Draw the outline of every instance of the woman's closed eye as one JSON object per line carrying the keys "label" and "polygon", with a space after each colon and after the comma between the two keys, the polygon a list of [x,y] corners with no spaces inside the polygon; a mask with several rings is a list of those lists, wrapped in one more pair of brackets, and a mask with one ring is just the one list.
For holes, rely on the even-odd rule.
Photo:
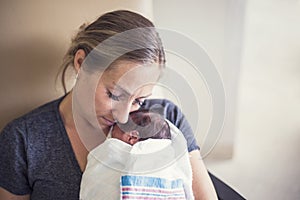
{"label": "woman's closed eye", "polygon": [[[125,99],[126,97],[127,96],[123,94],[119,95],[116,95],[111,92],[108,89],[107,92],[108,97],[115,101],[121,101]],[[137,105],[141,107],[142,106],[143,106],[145,99],[146,98],[139,98],[135,99],[132,103],[132,105]]]}
{"label": "woman's closed eye", "polygon": [[143,100],[139,99],[135,99],[132,104],[135,105],[142,106],[144,103],[144,98]]}
{"label": "woman's closed eye", "polygon": [[107,89],[107,93],[108,97],[115,101],[120,101],[123,95],[115,95],[111,92],[108,90]]}

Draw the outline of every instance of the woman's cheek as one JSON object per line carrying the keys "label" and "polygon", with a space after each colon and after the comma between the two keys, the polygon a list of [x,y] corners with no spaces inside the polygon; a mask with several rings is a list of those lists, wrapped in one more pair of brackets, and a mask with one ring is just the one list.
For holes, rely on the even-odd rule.
{"label": "woman's cheek", "polygon": [[112,104],[112,103],[111,99],[107,96],[100,96],[102,97],[96,96],[95,103],[95,108],[97,112],[98,114],[98,112],[102,112],[102,113],[108,110],[111,110]]}
{"label": "woman's cheek", "polygon": [[96,110],[100,110],[98,111],[103,112],[110,110],[111,110],[112,106],[111,100],[107,99],[105,101],[105,99],[101,101],[100,99],[96,104],[97,106]]}

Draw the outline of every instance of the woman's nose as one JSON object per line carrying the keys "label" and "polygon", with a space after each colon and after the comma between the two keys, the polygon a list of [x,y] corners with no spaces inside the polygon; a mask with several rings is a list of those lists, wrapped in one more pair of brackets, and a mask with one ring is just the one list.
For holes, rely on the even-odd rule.
{"label": "woman's nose", "polygon": [[115,106],[113,113],[114,119],[118,121],[120,123],[126,123],[128,121],[129,113],[130,113],[132,108],[132,103],[130,102],[126,102],[128,103],[120,103],[119,105],[115,105]]}

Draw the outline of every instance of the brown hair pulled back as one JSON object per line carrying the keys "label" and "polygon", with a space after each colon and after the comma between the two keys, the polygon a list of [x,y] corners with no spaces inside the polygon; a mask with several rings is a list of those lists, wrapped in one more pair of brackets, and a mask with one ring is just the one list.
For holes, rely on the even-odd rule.
{"label": "brown hair pulled back", "polygon": [[[153,23],[146,18],[139,14],[130,11],[124,10],[119,10],[110,12],[103,15],[89,25],[83,24],[79,29],[79,31],[73,39],[72,38],[71,44],[66,54],[65,54],[61,68],[61,80],[65,94],[67,91],[65,78],[67,69],[71,66],[73,67],[74,58],[76,53],[81,48],[85,53],[87,55],[98,45],[105,40],[119,33],[133,29],[152,27],[154,27]],[[143,48],[133,51],[127,53],[121,56],[118,60],[127,60],[135,62],[152,63],[165,64],[165,55],[163,47],[157,31],[143,31],[140,37],[135,38],[135,41],[143,43],[147,43],[148,47],[150,43],[151,48]]]}

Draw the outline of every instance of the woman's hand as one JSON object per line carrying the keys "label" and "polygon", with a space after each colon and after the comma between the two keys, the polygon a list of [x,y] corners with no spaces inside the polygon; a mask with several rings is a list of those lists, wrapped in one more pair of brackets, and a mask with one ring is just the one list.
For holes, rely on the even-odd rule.
{"label": "woman's hand", "polygon": [[9,192],[1,187],[0,188],[0,199],[3,200],[28,200],[30,199],[30,195],[15,195]]}
{"label": "woman's hand", "polygon": [[191,152],[190,153],[190,160],[192,168],[193,176],[193,180],[192,184],[193,192],[195,199],[196,200],[218,200],[217,195],[212,182],[210,178],[206,168],[201,157],[200,152],[199,150],[195,150]]}

